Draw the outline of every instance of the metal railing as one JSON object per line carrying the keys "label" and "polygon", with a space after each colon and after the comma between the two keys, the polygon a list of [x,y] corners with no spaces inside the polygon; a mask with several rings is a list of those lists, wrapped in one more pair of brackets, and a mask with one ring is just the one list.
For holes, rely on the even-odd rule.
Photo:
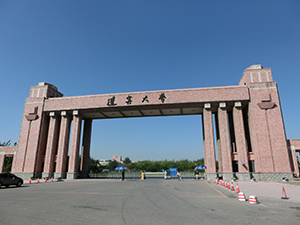
{"label": "metal railing", "polygon": [[[120,171],[107,171],[109,172],[101,173],[91,173],[89,174],[90,178],[107,179],[121,179],[122,177],[122,172]],[[129,171],[131,172],[125,171],[125,179],[140,179],[141,177],[141,172],[139,171]]]}
{"label": "metal railing", "polygon": [[[89,176],[90,178],[107,179],[121,179],[122,177],[122,172],[120,171],[106,171],[108,172],[100,173],[90,173]],[[142,175],[142,172],[140,171],[125,171],[125,179],[141,179]],[[183,179],[195,179],[195,175],[194,171],[180,171],[181,177]],[[145,177],[146,175],[146,179],[149,178],[155,177],[158,178],[164,178],[164,173],[158,172],[156,173],[146,172]],[[203,172],[202,174],[200,171],[199,175],[199,179],[201,178],[205,178],[205,173]],[[171,176],[171,179],[175,179],[178,177],[176,176]]]}

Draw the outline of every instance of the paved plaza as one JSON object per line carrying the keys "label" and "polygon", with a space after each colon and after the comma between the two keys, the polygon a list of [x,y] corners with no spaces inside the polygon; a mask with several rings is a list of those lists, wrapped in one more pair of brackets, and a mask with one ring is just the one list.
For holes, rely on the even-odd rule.
{"label": "paved plaza", "polygon": [[1,202],[0,207],[1,225],[20,224],[106,224],[112,225],[171,224],[270,224],[299,224],[300,214],[300,202],[266,199],[260,200],[260,204],[253,205],[248,202],[239,202],[236,196],[221,186],[206,181],[188,180],[168,180],[158,179],[136,180],[127,180],[123,181],[115,180],[86,179],[68,181],[26,184],[19,188],[12,187],[8,188],[2,187],[0,191]]}

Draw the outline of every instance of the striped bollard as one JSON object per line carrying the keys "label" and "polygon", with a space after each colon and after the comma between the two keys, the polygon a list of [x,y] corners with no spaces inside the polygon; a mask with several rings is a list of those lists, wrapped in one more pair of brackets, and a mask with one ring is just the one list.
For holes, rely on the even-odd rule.
{"label": "striped bollard", "polygon": [[241,193],[240,191],[238,200],[241,201],[246,201],[246,198],[244,193],[242,191]]}
{"label": "striped bollard", "polygon": [[249,196],[249,200],[250,204],[258,204],[258,202],[257,197],[252,195],[253,196]]}

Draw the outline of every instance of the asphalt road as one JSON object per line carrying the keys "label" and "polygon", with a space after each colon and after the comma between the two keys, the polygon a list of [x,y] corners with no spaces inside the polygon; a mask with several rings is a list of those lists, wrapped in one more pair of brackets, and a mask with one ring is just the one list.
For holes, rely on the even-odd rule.
{"label": "asphalt road", "polygon": [[300,218],[300,203],[265,200],[259,204],[253,205],[248,202],[241,202],[228,191],[223,188],[205,181],[187,180],[174,180],[150,179],[144,180],[126,180],[122,182],[118,180],[95,180],[80,180],[31,184],[26,184],[19,188],[11,187],[7,188],[2,187],[0,191],[0,225],[37,224],[68,224],[72,225],[81,224],[137,225],[148,224],[154,225],[175,224],[279,224],[299,224]]}

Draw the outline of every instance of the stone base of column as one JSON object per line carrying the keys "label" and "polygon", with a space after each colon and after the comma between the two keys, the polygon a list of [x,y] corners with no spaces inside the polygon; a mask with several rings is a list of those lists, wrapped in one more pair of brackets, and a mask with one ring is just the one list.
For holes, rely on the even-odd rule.
{"label": "stone base of column", "polygon": [[87,172],[79,172],[79,177],[82,178],[88,178],[89,177],[89,173]]}
{"label": "stone base of column", "polygon": [[67,173],[67,180],[71,180],[79,178],[78,177],[77,173]]}
{"label": "stone base of column", "polygon": [[284,178],[290,180],[294,180],[293,173],[251,173],[253,177],[257,181],[283,181]]}
{"label": "stone base of column", "polygon": [[21,173],[15,172],[17,173],[12,173],[15,175],[25,180],[29,180],[29,178],[34,178],[35,177],[35,173],[33,172],[28,173],[24,173],[20,172]]}
{"label": "stone base of column", "polygon": [[54,172],[54,179],[65,179],[66,177],[66,173],[63,173],[59,172],[61,173],[56,172],[55,174]]}
{"label": "stone base of column", "polygon": [[222,173],[222,177],[224,181],[225,180],[229,181],[233,179],[236,179],[236,176],[235,178],[234,173]]}
{"label": "stone base of column", "polygon": [[52,175],[52,173],[48,172],[43,172],[42,174],[42,178],[46,178],[47,177],[49,179],[51,179]]}
{"label": "stone base of column", "polygon": [[237,180],[246,181],[248,181],[252,179],[253,178],[251,174],[252,173],[235,173],[235,175],[237,178]]}
{"label": "stone base of column", "polygon": [[205,173],[205,176],[208,181],[212,181],[217,177],[217,173]]}

